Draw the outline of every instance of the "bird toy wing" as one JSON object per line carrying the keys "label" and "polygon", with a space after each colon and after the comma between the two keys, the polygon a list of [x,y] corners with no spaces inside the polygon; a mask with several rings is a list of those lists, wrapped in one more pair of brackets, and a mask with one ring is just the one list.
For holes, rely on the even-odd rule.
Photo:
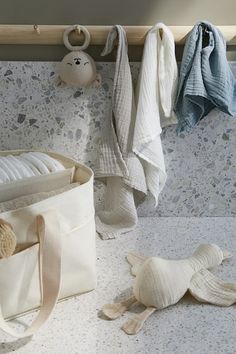
{"label": "bird toy wing", "polygon": [[236,283],[232,283],[224,282],[220,279],[207,270],[202,268],[201,270],[194,274],[192,278],[190,283],[189,290],[192,295],[196,299],[201,302],[205,302],[216,305],[221,306],[230,306],[236,302]]}

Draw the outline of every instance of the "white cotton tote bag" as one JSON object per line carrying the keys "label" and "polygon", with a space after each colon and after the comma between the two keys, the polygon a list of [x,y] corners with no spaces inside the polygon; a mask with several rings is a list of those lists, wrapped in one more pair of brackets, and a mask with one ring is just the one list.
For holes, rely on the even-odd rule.
{"label": "white cotton tote bag", "polygon": [[[65,192],[19,209],[0,213],[0,218],[11,224],[17,237],[17,245],[21,245],[21,250],[9,257],[0,259],[0,328],[9,334],[19,338],[32,336],[50,316],[57,301],[66,298],[93,290],[96,285],[96,273],[95,228],[93,190],[93,172],[87,167],[59,154],[46,152],[52,157],[63,163],[66,169],[73,169],[72,182],[80,182],[76,187]],[[5,321],[34,309],[40,309],[35,319],[30,327],[24,333],[18,333]],[[0,152],[0,156],[12,154],[17,155],[24,151],[8,151]],[[40,183],[43,184],[43,177],[47,185],[47,176],[42,176]],[[23,180],[26,185],[27,180]]]}

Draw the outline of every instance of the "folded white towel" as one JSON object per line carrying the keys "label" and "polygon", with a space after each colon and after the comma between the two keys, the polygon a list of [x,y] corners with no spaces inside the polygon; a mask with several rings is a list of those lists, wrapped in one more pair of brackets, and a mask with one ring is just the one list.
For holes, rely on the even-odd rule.
{"label": "folded white towel", "polygon": [[60,162],[45,153],[39,152],[26,152],[16,156],[10,155],[0,157],[0,183],[5,183],[15,181],[22,179],[41,175],[59,171],[66,169]]}
{"label": "folded white towel", "polygon": [[161,125],[165,126],[176,122],[175,116],[173,112],[173,107],[176,94],[178,71],[175,56],[175,47],[173,35],[169,29],[163,24],[159,23],[148,32],[145,43],[142,63],[136,90],[136,95],[137,109],[136,122],[134,131],[133,150],[143,161],[143,165],[145,172],[147,187],[155,199],[155,204],[158,205],[158,197],[166,182],[166,175],[164,159],[160,135],[162,131]]}
{"label": "folded white towel", "polygon": [[118,42],[116,64],[112,98],[112,113],[110,117],[110,131],[105,131],[103,139],[101,139],[100,156],[96,173],[97,176],[106,177],[106,182],[107,186],[105,196],[105,207],[101,210],[97,211],[96,224],[97,230],[103,239],[112,238],[122,233],[132,230],[137,225],[137,211],[134,201],[133,190],[139,192],[140,196],[146,194],[146,182],[142,164],[136,155],[132,151],[136,111],[134,100],[133,87],[131,74],[127,50],[127,45],[126,34],[124,30],[121,26],[115,26],[109,33],[103,55],[110,53],[114,47],[116,39],[118,38]]}

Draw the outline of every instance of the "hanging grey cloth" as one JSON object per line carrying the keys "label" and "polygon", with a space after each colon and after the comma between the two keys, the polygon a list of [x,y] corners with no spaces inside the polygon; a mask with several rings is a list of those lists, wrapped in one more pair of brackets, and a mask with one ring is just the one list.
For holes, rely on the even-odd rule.
{"label": "hanging grey cloth", "polygon": [[236,114],[236,81],[228,63],[226,55],[226,42],[221,32],[209,22],[199,22],[194,26],[187,39],[185,46],[182,60],[178,90],[175,108],[178,122],[177,128],[177,132],[188,131],[192,128],[215,107],[224,112],[233,116]]}
{"label": "hanging grey cloth", "polygon": [[102,55],[107,55],[113,50],[116,40],[118,39],[117,53],[112,98],[112,104],[109,124],[108,129],[103,131],[103,137],[101,140],[99,150],[100,155],[96,172],[96,176],[106,177],[106,181],[105,204],[102,209],[97,211],[96,220],[96,225],[97,231],[103,239],[113,238],[119,235],[135,228],[138,219],[137,212],[134,200],[134,191],[138,192],[140,198],[147,193],[145,177],[143,168],[141,163],[137,156],[132,151],[136,112],[131,73],[128,56],[126,34],[123,28],[117,25],[113,27],[107,38],[105,48]]}

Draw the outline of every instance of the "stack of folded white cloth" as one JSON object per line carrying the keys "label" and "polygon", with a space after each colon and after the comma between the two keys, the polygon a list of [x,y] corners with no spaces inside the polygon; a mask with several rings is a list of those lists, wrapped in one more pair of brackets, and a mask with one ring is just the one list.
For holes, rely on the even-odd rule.
{"label": "stack of folded white cloth", "polygon": [[11,182],[22,179],[37,176],[48,174],[54,172],[60,171],[66,168],[58,161],[45,153],[37,152],[26,152],[28,153],[23,153],[17,156],[9,155],[0,157],[0,183],[4,183]]}

